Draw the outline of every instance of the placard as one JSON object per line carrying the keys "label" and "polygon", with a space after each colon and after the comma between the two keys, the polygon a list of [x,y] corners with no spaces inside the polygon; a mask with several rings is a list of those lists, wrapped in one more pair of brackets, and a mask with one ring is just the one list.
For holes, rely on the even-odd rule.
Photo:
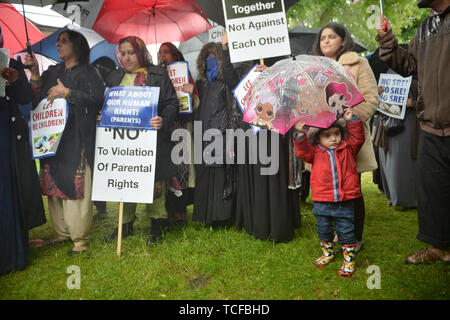
{"label": "placard", "polygon": [[383,87],[384,91],[380,96],[380,102],[378,107],[378,111],[384,114],[394,118],[400,119],[404,119],[406,110],[406,106],[412,78],[411,76],[406,78],[400,76],[396,74],[391,74],[381,73],[380,76],[378,86]]}
{"label": "placard", "polygon": [[97,127],[96,135],[95,158],[93,174],[93,183],[92,200],[99,201],[127,202],[140,203],[152,203],[154,186],[156,150],[157,142],[157,131],[153,130],[132,130]]}
{"label": "placard", "polygon": [[[262,73],[254,71],[258,64],[256,64],[241,80],[238,84],[232,91],[235,98],[239,106],[243,113],[245,112],[245,98],[249,93],[252,87],[252,84],[257,77]],[[255,134],[262,128],[249,124]]]}
{"label": "placard", "polygon": [[228,36],[228,44],[232,63],[237,62],[287,55],[291,54],[284,4],[283,0],[222,0],[223,7],[225,15],[226,29]]}
{"label": "placard", "polygon": [[166,66],[170,78],[175,89],[179,103],[179,113],[192,113],[193,109],[192,106],[192,102],[191,95],[187,93],[182,91],[182,87],[184,84],[189,82],[189,73],[188,62],[184,61],[180,61],[176,62],[170,63]]}
{"label": "placard", "polygon": [[225,27],[221,26],[222,25],[218,25],[208,30],[208,42],[221,42],[221,39],[225,31]]}
{"label": "placard", "polygon": [[29,132],[31,150],[33,159],[38,159],[55,155],[59,144],[61,140],[64,129],[66,125],[68,113],[68,104],[66,100],[62,98],[55,99],[51,102],[45,98],[38,105],[35,109],[30,111]]}
{"label": "placard", "polygon": [[153,129],[150,124],[150,120],[157,115],[157,109],[160,89],[159,87],[139,86],[118,86],[106,88],[100,126],[105,127],[129,129]]}

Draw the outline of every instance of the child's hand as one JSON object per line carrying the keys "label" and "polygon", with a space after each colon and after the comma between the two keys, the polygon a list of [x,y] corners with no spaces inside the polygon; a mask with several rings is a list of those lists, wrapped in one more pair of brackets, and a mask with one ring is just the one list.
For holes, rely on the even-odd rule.
{"label": "child's hand", "polygon": [[354,114],[353,113],[351,109],[352,108],[347,108],[345,111],[344,115],[343,116],[344,119],[348,121],[348,120],[352,119]]}
{"label": "child's hand", "polygon": [[305,130],[304,131],[305,123],[301,121],[297,121],[295,124],[295,128],[299,134],[303,134]]}

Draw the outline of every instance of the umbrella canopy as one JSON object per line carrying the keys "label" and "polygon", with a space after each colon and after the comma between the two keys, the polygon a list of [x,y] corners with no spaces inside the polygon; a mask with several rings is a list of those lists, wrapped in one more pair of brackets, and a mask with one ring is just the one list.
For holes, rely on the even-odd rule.
{"label": "umbrella canopy", "polygon": [[[117,60],[115,54],[115,45],[107,43],[99,34],[92,30],[87,28],[81,27],[74,25],[68,25],[62,28],[61,28],[47,37],[37,42],[32,45],[32,51],[39,54],[47,57],[57,62],[62,62],[58,55],[56,44],[59,34],[63,31],[70,29],[78,32],[82,34],[86,39],[91,49],[90,56],[90,61],[93,62],[98,58],[102,56],[106,56],[112,59],[118,66]],[[25,50],[21,51],[24,52]]]}
{"label": "umbrella canopy", "polygon": [[[26,48],[27,39],[26,34],[23,15],[18,12],[11,4],[0,3],[0,23],[2,30],[4,41],[4,48],[10,49],[11,56],[15,53],[20,51],[24,48]],[[33,24],[26,20],[26,21],[30,43],[36,42],[45,37]]]}
{"label": "umbrella canopy", "polygon": [[43,7],[49,5],[58,4],[60,3],[64,5],[67,5],[67,3],[76,2],[87,2],[90,0],[22,0],[1,0],[0,2],[7,2],[15,4],[21,4],[30,5]]}
{"label": "umbrella canopy", "polygon": [[[122,38],[131,35],[139,36],[147,44],[151,44],[166,41],[177,42],[184,41],[211,28],[210,24],[194,0],[124,0],[120,1],[110,0],[104,0],[102,1],[91,1],[86,3],[81,1],[72,3],[81,7],[81,22],[83,26],[91,27],[86,23],[94,21],[91,28],[101,35],[110,43],[116,43]],[[84,9],[89,6],[93,7],[91,11]],[[59,11],[66,16],[69,14]],[[86,16],[83,12],[87,12]]]}
{"label": "umbrella canopy", "polygon": [[244,121],[256,126],[265,127],[278,132],[284,135],[299,119],[309,126],[328,128],[343,114],[346,107],[352,107],[360,103],[364,100],[351,74],[335,60],[320,56],[299,55],[294,59],[286,59],[279,61],[261,73],[253,83],[250,93],[246,98],[245,103]]}
{"label": "umbrella canopy", "polygon": [[186,41],[179,44],[178,49],[183,55],[183,56],[188,63],[191,74],[193,79],[197,79],[197,66],[196,61],[201,49],[204,44],[208,43],[209,39],[209,30],[202,33]]}
{"label": "umbrella canopy", "polygon": [[[220,25],[225,26],[225,22],[223,10],[222,0],[195,0],[199,6],[209,19],[219,24]],[[287,11],[291,6],[300,0],[284,0],[285,10]]]}
{"label": "umbrella canopy", "polygon": [[[321,28],[309,28],[301,26],[297,26],[289,31],[289,35],[291,50],[292,54],[298,55],[299,54],[313,54],[313,46],[317,36]],[[354,51],[359,52],[363,52],[368,50],[364,45],[354,39],[353,38],[355,45]]]}
{"label": "umbrella canopy", "polygon": [[58,0],[52,5],[51,9],[66,17],[72,19],[76,23],[84,27],[92,29],[96,19],[103,5],[103,0],[87,1],[89,0],[76,1],[72,1]]}

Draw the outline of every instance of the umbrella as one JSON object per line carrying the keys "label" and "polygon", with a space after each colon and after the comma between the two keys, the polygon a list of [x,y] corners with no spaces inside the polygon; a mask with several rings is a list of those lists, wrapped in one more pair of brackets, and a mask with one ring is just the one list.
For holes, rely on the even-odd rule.
{"label": "umbrella", "polygon": [[244,121],[254,125],[267,128],[285,134],[299,119],[309,126],[327,128],[335,122],[344,112],[344,108],[355,106],[364,100],[351,74],[335,60],[320,56],[298,55],[293,59],[289,58],[279,61],[263,72],[254,82],[251,90],[245,101],[246,108],[244,114]]}
{"label": "umbrella", "polygon": [[68,18],[73,19],[74,22],[84,27],[92,29],[96,19],[103,5],[103,0],[89,1],[88,0],[82,1],[67,1],[61,0],[54,2],[51,8],[53,10]]}
{"label": "umbrella", "polygon": [[[225,23],[223,9],[222,0],[195,0],[199,6],[209,19],[221,25],[225,26]],[[286,11],[294,4],[300,0],[284,0],[285,8]]]}
{"label": "umbrella", "polygon": [[[51,4],[62,2],[60,3],[71,2],[70,0],[69,1],[63,0],[19,0],[7,0],[3,2],[7,2],[17,4],[22,4],[22,2],[27,5],[30,5],[43,7],[49,5],[53,5]],[[83,1],[87,1],[89,0],[85,0]]]}
{"label": "umbrella", "polygon": [[101,56],[106,56],[112,59],[118,65],[115,53],[115,45],[107,43],[98,33],[90,29],[69,24],[36,43],[31,46],[33,52],[47,57],[57,62],[62,62],[58,55],[56,44],[59,35],[62,31],[70,29],[81,33],[86,39],[91,49],[90,56],[91,63]]}
{"label": "umbrella", "polygon": [[[120,1],[110,0],[104,0],[100,1],[92,1],[86,2],[80,1],[72,2],[80,8],[81,16],[81,26],[90,27],[101,35],[110,43],[116,43],[122,38],[131,35],[139,36],[147,44],[157,43],[162,41],[180,42],[188,39],[211,28],[210,24],[194,0],[124,0]],[[66,16],[70,14],[63,9],[63,4],[55,5],[51,8]]]}
{"label": "umbrella", "polygon": [[209,30],[202,33],[186,41],[179,43],[178,49],[183,55],[183,56],[188,63],[190,68],[191,76],[192,74],[193,79],[197,79],[197,63],[196,65],[197,58],[203,45],[209,42]]}
{"label": "umbrella", "polygon": [[[304,54],[313,54],[313,46],[319,32],[321,28],[309,28],[301,26],[297,26],[289,31],[289,37],[290,41],[291,51],[293,55]],[[367,51],[367,48],[362,44],[354,39],[355,46],[355,52],[362,52]]]}
{"label": "umbrella", "polygon": [[[27,35],[24,23],[24,16],[17,11],[11,4],[0,3],[0,23],[2,30],[4,41],[4,47],[10,50],[11,55],[21,50],[27,46]],[[45,37],[30,21],[26,20],[26,24],[28,32],[28,35],[30,42],[36,42]]]}

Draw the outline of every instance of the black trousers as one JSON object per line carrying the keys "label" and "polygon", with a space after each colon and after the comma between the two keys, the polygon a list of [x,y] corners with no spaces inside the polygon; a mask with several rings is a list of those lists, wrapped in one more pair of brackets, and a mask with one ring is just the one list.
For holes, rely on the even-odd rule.
{"label": "black trousers", "polygon": [[419,232],[417,238],[421,241],[441,249],[447,249],[450,245],[450,137],[442,137],[421,131],[418,149],[417,169],[418,181],[418,212]]}

